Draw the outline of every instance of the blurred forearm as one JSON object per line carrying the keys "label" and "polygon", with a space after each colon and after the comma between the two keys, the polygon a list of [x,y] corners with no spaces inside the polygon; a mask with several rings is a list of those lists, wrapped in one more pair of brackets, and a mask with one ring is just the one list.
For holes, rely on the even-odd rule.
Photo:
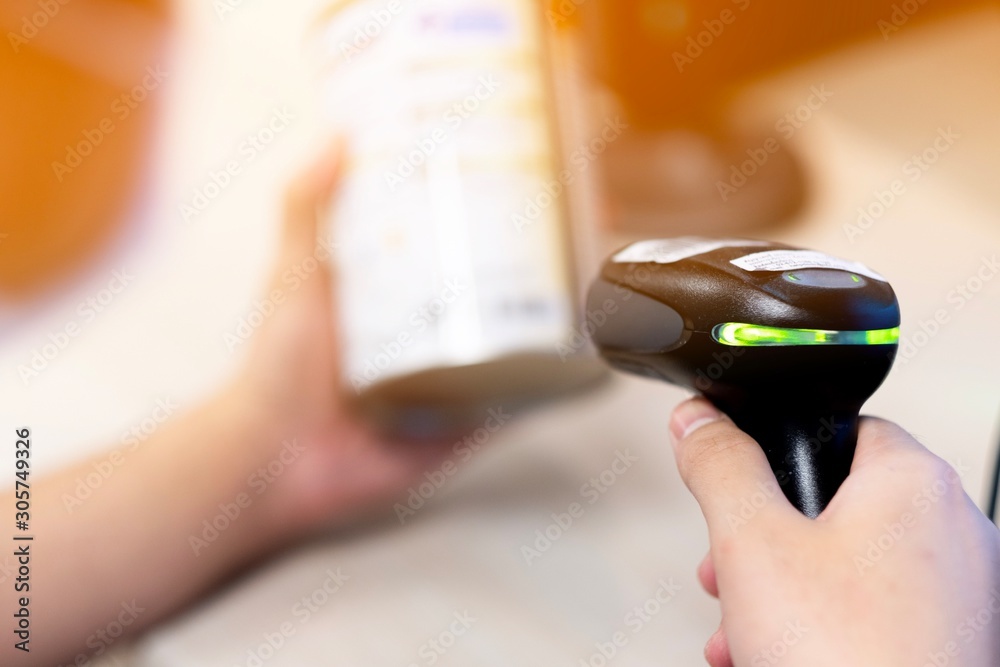
{"label": "blurred forearm", "polygon": [[[141,448],[87,498],[79,502],[75,493],[80,480],[94,471],[91,461],[44,480],[32,489],[31,592],[15,593],[11,585],[0,596],[0,616],[10,625],[18,596],[30,597],[31,628],[30,653],[16,650],[9,626],[3,630],[0,663],[7,665],[50,665],[57,661],[72,662],[78,656],[104,652],[121,625],[130,634],[178,608],[225,572],[259,553],[278,536],[277,522],[263,499],[240,507],[248,476],[266,461],[268,436],[243,409],[244,403],[227,394],[168,425]],[[0,502],[1,507],[13,508],[15,499],[9,493]],[[217,521],[217,515],[234,515],[237,507],[240,515]],[[205,522],[215,523],[217,532],[205,528]]]}

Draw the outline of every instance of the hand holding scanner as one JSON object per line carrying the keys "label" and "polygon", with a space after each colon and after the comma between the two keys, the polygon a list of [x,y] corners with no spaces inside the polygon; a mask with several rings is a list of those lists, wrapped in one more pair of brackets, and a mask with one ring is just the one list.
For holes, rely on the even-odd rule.
{"label": "hand holding scanner", "polygon": [[898,348],[900,311],[893,289],[883,277],[861,264],[802,249],[753,240],[685,238],[637,242],[610,257],[589,290],[587,311],[605,313],[591,335],[603,358],[618,369],[666,381],[700,392],[761,445],[786,496],[802,512],[813,519],[823,511],[849,472],[857,440],[860,408],[886,378]]}

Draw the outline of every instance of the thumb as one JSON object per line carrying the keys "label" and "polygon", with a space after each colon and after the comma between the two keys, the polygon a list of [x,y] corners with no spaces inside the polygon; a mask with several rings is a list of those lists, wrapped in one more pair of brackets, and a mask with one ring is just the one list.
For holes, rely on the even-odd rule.
{"label": "thumb", "polygon": [[284,221],[282,233],[282,249],[280,255],[285,263],[296,263],[315,252],[322,210],[328,203],[340,179],[344,153],[342,140],[336,139],[294,180],[286,192],[284,203]]}
{"label": "thumb", "polygon": [[670,424],[678,467],[681,477],[699,504],[708,524],[710,536],[733,531],[750,520],[746,506],[753,508],[753,519],[776,514],[795,515],[795,510],[785,498],[771,470],[764,452],[755,440],[741,430],[705,399],[697,398],[681,404],[674,412]]}

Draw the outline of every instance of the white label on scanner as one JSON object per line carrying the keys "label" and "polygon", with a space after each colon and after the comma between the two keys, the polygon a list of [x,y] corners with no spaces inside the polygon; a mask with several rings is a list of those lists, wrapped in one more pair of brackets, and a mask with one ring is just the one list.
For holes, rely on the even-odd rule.
{"label": "white label on scanner", "polygon": [[820,252],[807,250],[773,250],[748,255],[732,260],[731,264],[748,271],[787,271],[811,268],[843,270],[862,275],[880,281],[887,282],[884,277],[868,268],[863,264],[830,256]]}
{"label": "white label on scanner", "polygon": [[622,250],[613,257],[614,263],[631,263],[652,262],[660,264],[667,264],[672,263],[724,247],[742,247],[765,246],[769,244],[761,241],[734,239],[717,240],[691,236],[669,239],[648,240],[635,243]]}

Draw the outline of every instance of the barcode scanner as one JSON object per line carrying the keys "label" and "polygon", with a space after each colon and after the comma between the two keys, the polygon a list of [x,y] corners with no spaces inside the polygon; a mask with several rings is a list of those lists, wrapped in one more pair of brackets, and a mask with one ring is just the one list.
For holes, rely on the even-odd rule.
{"label": "barcode scanner", "polygon": [[898,348],[900,315],[897,299],[887,280],[866,266],[813,251],[751,240],[715,240],[689,237],[638,242],[613,255],[604,265],[587,298],[588,329],[603,358],[617,369],[656,378],[700,392],[762,446],[784,494],[802,512],[813,519],[820,514],[848,475],[856,446],[860,408],[887,377]]}

